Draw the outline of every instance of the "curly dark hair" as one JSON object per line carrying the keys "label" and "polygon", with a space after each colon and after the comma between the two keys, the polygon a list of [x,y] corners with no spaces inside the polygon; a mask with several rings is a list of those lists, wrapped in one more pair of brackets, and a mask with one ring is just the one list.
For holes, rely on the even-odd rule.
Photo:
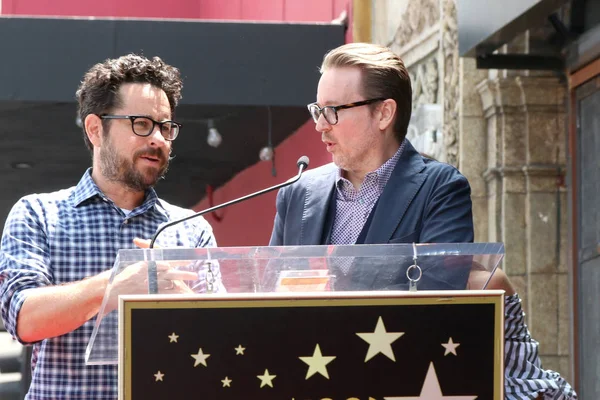
{"label": "curly dark hair", "polygon": [[118,95],[120,85],[128,83],[148,83],[163,90],[166,94],[169,101],[172,115],[181,97],[182,82],[180,73],[178,69],[165,63],[160,57],[154,57],[150,60],[142,56],[134,54],[128,54],[115,59],[108,59],[93,66],[85,75],[76,93],[79,116],[82,122],[84,140],[88,148],[92,153],[93,147],[85,131],[84,121],[87,116],[91,114],[101,115],[110,112],[121,105],[121,100]]}

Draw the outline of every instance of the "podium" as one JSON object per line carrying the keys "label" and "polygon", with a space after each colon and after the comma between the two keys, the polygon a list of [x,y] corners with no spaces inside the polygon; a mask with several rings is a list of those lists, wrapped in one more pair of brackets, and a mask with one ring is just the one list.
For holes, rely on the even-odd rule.
{"label": "podium", "polygon": [[[91,365],[119,364],[119,399],[201,398],[206,399],[409,399],[503,399],[504,291],[488,289],[505,251],[500,243],[472,243],[464,244],[390,244],[374,245],[147,249],[120,250],[86,352],[86,362]],[[123,289],[124,278],[148,281],[148,289],[137,293]]]}

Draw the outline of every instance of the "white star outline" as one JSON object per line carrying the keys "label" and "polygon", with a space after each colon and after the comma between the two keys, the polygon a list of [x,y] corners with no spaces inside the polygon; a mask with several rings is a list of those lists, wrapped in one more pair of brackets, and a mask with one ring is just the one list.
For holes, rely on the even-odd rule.
{"label": "white star outline", "polygon": [[457,356],[456,349],[461,344],[459,343],[454,343],[452,337],[450,337],[447,343],[443,343],[441,344],[445,349],[444,356],[448,356],[446,355],[451,354]]}
{"label": "white star outline", "polygon": [[174,331],[172,334],[168,336],[170,340],[170,343],[175,342],[176,344],[179,336],[180,335],[176,335]]}
{"label": "white star outline", "polygon": [[384,397],[384,400],[475,400],[478,396],[474,395],[452,396],[444,396],[441,389],[434,366],[433,362],[430,363],[419,397],[412,396],[394,397]]}
{"label": "white star outline", "polygon": [[317,343],[312,356],[300,357],[298,358],[309,366],[305,380],[307,380],[316,373],[320,374],[329,380],[329,375],[326,366],[337,357],[335,356],[323,356],[320,347]]}
{"label": "white star outline", "polygon": [[368,361],[378,354],[380,353],[386,356],[393,361],[396,361],[391,345],[395,341],[399,338],[404,335],[404,332],[387,332],[383,320],[381,316],[379,316],[374,332],[362,333],[356,333],[360,338],[370,344],[364,362]]}
{"label": "white star outline", "polygon": [[245,348],[240,344],[241,345],[237,345],[239,346],[235,348],[236,354],[237,355],[244,355],[244,351],[247,349]]}
{"label": "white star outline", "polygon": [[201,347],[199,349],[197,354],[192,354],[191,357],[195,359],[194,367],[196,367],[201,364],[206,367],[207,365],[206,359],[211,356],[209,355],[211,354],[204,354]]}
{"label": "white star outline", "polygon": [[229,376],[227,376],[222,380],[220,381],[223,383],[223,387],[231,387],[231,384],[232,380],[227,377]]}
{"label": "white star outline", "polygon": [[265,386],[269,386],[273,389],[273,379],[277,376],[275,375],[270,375],[268,369],[265,369],[265,371],[263,375],[257,375],[257,378],[261,380],[260,388],[262,388]]}

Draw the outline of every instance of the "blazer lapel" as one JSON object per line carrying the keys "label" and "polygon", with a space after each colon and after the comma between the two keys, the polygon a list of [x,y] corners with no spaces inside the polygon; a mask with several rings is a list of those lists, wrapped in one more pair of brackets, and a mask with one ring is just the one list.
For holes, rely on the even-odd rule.
{"label": "blazer lapel", "polygon": [[419,173],[424,169],[425,165],[421,157],[411,144],[407,141],[399,160],[390,177],[379,199],[369,230],[365,239],[365,244],[377,244],[388,243],[394,233],[401,222],[409,206],[420,188],[425,181],[426,175]]}
{"label": "blazer lapel", "polygon": [[320,244],[323,232],[328,206],[328,202],[331,196],[335,186],[336,174],[337,167],[331,163],[332,167],[326,169],[323,174],[315,176],[306,186],[305,205],[304,203],[303,211],[300,235],[300,245],[311,245]]}

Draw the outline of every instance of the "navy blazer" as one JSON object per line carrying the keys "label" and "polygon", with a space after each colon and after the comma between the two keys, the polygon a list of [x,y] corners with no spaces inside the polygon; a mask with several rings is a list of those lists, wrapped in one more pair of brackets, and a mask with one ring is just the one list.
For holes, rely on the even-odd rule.
{"label": "navy blazer", "polygon": [[[426,158],[419,154],[408,141],[375,207],[373,216],[364,240],[364,244],[401,243],[444,243],[473,242],[474,238],[470,192],[470,187],[466,178],[450,165]],[[335,185],[337,167],[332,163],[315,169],[306,171],[298,182],[279,191],[276,204],[277,210],[270,242],[270,246],[299,245],[317,245],[322,244],[324,226],[330,199],[336,200],[332,195]]]}

